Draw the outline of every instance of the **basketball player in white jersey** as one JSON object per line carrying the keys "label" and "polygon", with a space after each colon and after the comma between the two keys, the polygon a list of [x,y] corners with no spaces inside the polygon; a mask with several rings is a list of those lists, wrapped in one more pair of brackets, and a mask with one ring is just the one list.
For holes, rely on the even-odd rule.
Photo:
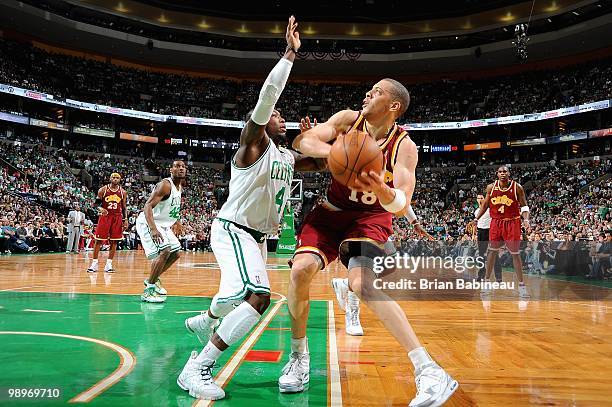
{"label": "basketball player in white jersey", "polygon": [[[275,234],[281,221],[289,194],[294,170],[312,170],[321,169],[321,161],[301,156],[279,145],[284,143],[286,130],[284,120],[274,107],[287,81],[297,51],[301,44],[295,18],[290,16],[286,32],[287,48],[285,54],[271,71],[262,87],[257,104],[248,117],[240,137],[240,146],[232,159],[229,197],[219,212],[211,227],[211,245],[221,271],[221,279],[218,293],[214,296],[209,310],[201,315],[187,319],[185,323],[189,332],[194,333],[205,346],[199,354],[194,351],[177,380],[177,384],[195,398],[213,400],[225,398],[225,391],[212,380],[212,369],[215,362],[227,348],[238,341],[255,326],[270,303],[270,286],[266,269],[266,234]],[[219,317],[224,319],[219,325]]]}
{"label": "basketball player in white jersey", "polygon": [[149,278],[144,281],[145,288],[140,300],[145,302],[160,303],[165,301],[167,292],[161,285],[158,277],[171,267],[179,258],[180,243],[174,232],[180,227],[180,215],[182,184],[186,175],[186,166],[182,160],[175,160],[170,169],[171,176],[159,182],[145,204],[143,210],[136,219],[136,230],[140,237],[143,248],[148,259],[154,259],[152,263]]}

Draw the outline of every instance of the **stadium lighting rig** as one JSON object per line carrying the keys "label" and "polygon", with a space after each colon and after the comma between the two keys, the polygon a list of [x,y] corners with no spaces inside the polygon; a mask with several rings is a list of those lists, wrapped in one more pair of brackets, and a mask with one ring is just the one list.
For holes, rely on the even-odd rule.
{"label": "stadium lighting rig", "polygon": [[529,42],[529,38],[527,34],[528,24],[517,24],[514,31],[515,39],[512,43],[516,49],[516,53],[518,58],[523,61],[527,60],[528,56],[527,47],[527,43]]}

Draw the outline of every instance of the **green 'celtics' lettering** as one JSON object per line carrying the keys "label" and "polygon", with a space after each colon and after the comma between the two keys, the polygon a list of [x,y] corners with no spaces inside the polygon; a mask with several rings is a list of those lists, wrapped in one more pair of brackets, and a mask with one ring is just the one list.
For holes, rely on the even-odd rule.
{"label": "green 'celtics' lettering", "polygon": [[285,163],[278,161],[273,161],[271,171],[271,179],[281,180],[285,182],[289,185],[293,177],[293,168],[291,164]]}

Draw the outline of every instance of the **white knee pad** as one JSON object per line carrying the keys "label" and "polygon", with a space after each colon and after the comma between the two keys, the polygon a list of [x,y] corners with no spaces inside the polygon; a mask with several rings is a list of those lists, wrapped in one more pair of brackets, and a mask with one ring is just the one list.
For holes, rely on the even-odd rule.
{"label": "white knee pad", "polygon": [[225,317],[216,332],[226,345],[230,346],[238,341],[256,325],[261,316],[248,302],[244,302]]}
{"label": "white knee pad", "polygon": [[218,293],[213,298],[210,306],[210,310],[213,315],[218,318],[223,318],[240,305],[244,300],[240,299],[240,300],[229,301],[225,302],[220,302],[216,299],[218,299]]}

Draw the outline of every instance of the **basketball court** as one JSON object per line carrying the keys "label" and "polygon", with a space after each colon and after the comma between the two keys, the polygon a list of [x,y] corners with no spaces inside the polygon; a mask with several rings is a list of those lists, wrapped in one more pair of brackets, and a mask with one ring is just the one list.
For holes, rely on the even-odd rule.
{"label": "basketball court", "polygon": [[[176,385],[176,378],[192,350],[201,349],[199,342],[184,329],[184,319],[206,309],[217,287],[219,272],[212,254],[187,252],[162,278],[170,295],[165,304],[141,303],[142,282],[149,266],[142,252],[119,252],[115,260],[117,274],[85,274],[89,259],[83,255],[57,255],[9,256],[0,258],[3,278],[0,282],[0,337],[4,348],[0,373],[0,388],[21,387],[59,389],[59,397],[43,400],[52,403],[80,402],[95,405],[158,405],[179,406],[211,404],[191,398]],[[401,305],[430,354],[460,382],[460,388],[448,402],[449,406],[567,405],[608,406],[612,397],[609,380],[612,374],[610,328],[610,286],[592,287],[582,283],[531,277],[527,283],[536,290],[551,290],[568,283],[576,300],[524,301],[508,298],[502,300],[406,301]],[[284,258],[270,258],[269,262],[274,302],[257,326],[220,360],[214,374],[228,396],[217,405],[366,406],[407,405],[416,391],[408,358],[378,320],[364,307],[362,317],[364,337],[351,337],[344,334],[344,318],[329,283],[332,277],[344,275],[332,268],[317,275],[311,289],[312,300],[308,331],[311,360],[311,379],[308,391],[300,394],[279,394],[277,380],[290,350],[290,322],[285,299],[289,272]],[[41,399],[21,399],[19,403],[40,405]],[[596,293],[592,300],[583,299],[585,292]],[[504,280],[512,279],[512,273],[504,273]]]}

